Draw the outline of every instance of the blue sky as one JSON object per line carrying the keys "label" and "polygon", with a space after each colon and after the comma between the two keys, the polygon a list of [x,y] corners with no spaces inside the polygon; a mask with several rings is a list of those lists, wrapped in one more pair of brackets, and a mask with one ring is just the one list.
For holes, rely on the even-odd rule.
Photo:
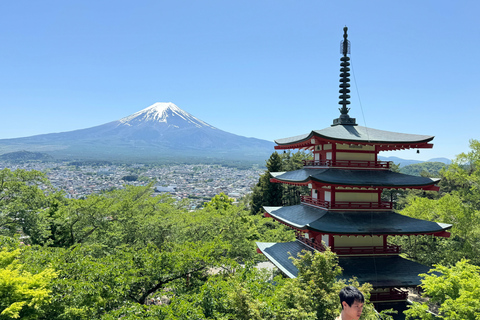
{"label": "blue sky", "polygon": [[478,56],[480,43],[479,1],[323,1],[319,0],[271,1],[267,0],[217,1],[186,0],[170,1],[48,1],[0,1],[0,108],[1,112],[0,139],[87,128],[122,118],[158,102],[172,102],[184,110],[218,128],[235,134],[269,140],[297,135],[328,127],[339,114],[338,96],[340,45],[344,25],[348,26],[353,71],[350,115],[361,125],[384,130],[435,136],[433,150],[422,150],[419,155],[413,150],[384,154],[410,159],[426,160],[436,157],[452,158],[459,153],[468,151],[468,139],[480,139],[480,111],[477,95],[480,88]]}

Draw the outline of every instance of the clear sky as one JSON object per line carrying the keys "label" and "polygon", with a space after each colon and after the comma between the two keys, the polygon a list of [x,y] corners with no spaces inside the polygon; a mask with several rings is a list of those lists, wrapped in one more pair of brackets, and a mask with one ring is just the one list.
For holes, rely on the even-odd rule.
{"label": "clear sky", "polygon": [[359,125],[397,132],[434,135],[434,148],[416,153],[412,150],[382,155],[423,160],[438,157],[454,158],[459,153],[468,151],[468,139],[480,139],[480,109],[477,94],[480,90],[480,65],[478,61],[480,42],[479,1],[409,0],[398,1],[254,0],[101,1],[97,0],[67,1],[36,0],[0,1],[0,139],[87,128],[122,118],[158,102],[171,102],[200,119],[218,128],[235,134],[269,140],[293,136],[328,127],[339,114],[338,96],[340,47],[344,26],[348,26],[353,71],[350,115],[356,118]]}

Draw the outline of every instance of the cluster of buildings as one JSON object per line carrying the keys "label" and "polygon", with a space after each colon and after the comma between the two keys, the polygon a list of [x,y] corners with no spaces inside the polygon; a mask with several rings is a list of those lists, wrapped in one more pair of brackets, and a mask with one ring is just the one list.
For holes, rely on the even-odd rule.
{"label": "cluster of buildings", "polygon": [[187,198],[191,199],[192,206],[198,206],[220,193],[224,193],[235,199],[245,196],[258,181],[259,177],[264,171],[257,167],[245,169],[215,165],[198,164],[194,165],[167,165],[123,164],[119,165],[111,164],[73,165],[69,162],[26,162],[17,164],[7,163],[0,163],[0,168],[37,170],[45,173],[54,187],[65,192],[67,197],[74,198],[81,198],[93,193],[98,193],[110,190],[120,189],[127,185],[144,186],[153,181],[156,192],[161,193],[167,192],[179,200]]}

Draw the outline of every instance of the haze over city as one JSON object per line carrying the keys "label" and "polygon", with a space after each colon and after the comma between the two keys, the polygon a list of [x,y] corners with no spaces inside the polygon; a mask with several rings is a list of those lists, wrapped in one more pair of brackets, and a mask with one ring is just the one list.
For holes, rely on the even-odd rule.
{"label": "haze over city", "polygon": [[390,2],[368,1],[321,2],[317,1],[189,1],[101,2],[93,1],[71,2],[52,1],[32,2],[17,1],[0,3],[2,46],[0,62],[2,93],[0,103],[2,114],[1,139],[88,128],[128,116],[156,102],[172,102],[196,117],[220,129],[239,135],[269,140],[293,136],[328,127],[338,115],[339,44],[346,24],[351,42],[352,81],[351,116],[356,118],[359,125],[385,130],[435,136],[433,150],[409,150],[383,155],[422,160],[438,157],[454,158],[459,153],[468,151],[468,139],[478,138],[477,120],[480,115],[474,92],[478,91],[478,65],[474,64],[479,44],[477,37],[480,27],[476,15],[480,6],[477,2],[417,1]]}

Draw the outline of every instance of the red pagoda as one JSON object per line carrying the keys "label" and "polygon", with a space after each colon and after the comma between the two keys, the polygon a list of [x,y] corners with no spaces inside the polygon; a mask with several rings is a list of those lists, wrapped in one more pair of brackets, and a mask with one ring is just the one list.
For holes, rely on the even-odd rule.
{"label": "red pagoda", "polygon": [[426,272],[431,268],[400,257],[401,247],[389,244],[388,237],[426,235],[445,237],[451,235],[446,231],[452,225],[411,218],[394,212],[392,202],[381,200],[381,192],[386,189],[405,189],[438,190],[437,179],[407,175],[391,171],[390,163],[378,160],[379,151],[432,148],[433,136],[398,133],[368,128],[357,125],[356,120],[348,115],[350,102],[349,55],[350,48],[345,26],[342,47],[340,86],[340,117],[334,120],[330,127],[294,137],[276,140],[276,150],[298,149],[313,151],[313,160],[304,162],[304,168],[295,171],[271,173],[271,182],[289,184],[297,186],[309,186],[310,196],[302,196],[300,205],[277,207],[264,207],[266,217],[270,217],[296,230],[297,241],[284,243],[257,243],[258,251],[262,253],[288,277],[296,277],[299,271],[288,258],[304,251],[324,251],[326,245],[338,255],[343,272],[342,278],[347,279],[355,276],[361,284],[367,282],[373,285],[371,300],[375,302],[388,301],[405,301],[409,292],[404,289],[421,285],[419,274]]}

